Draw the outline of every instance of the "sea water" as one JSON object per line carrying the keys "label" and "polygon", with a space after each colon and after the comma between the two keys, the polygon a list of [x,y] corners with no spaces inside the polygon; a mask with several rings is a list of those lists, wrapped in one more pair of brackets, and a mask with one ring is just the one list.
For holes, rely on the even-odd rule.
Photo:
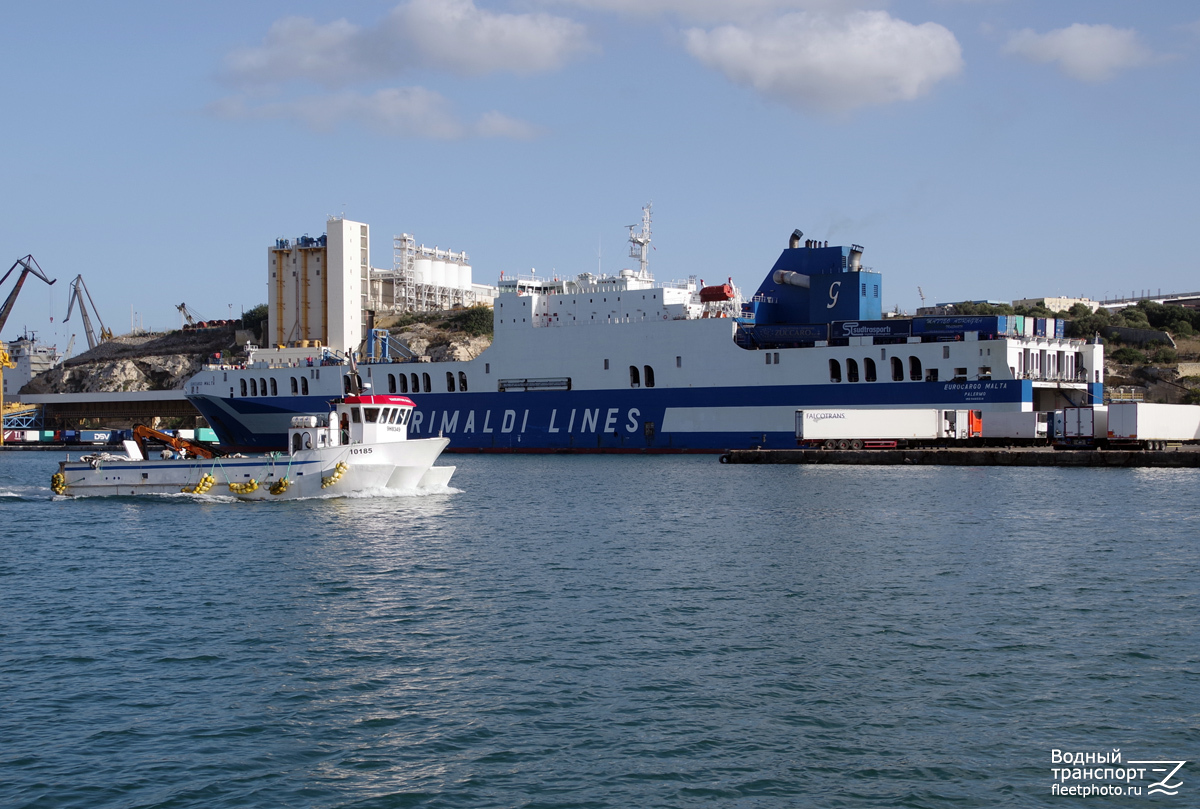
{"label": "sea water", "polygon": [[[61,453],[9,453],[0,455],[0,801],[4,807],[791,807],[1194,806],[1200,804],[1200,477],[1192,470],[723,466],[714,457],[446,456],[460,467],[448,492],[248,504],[216,495],[55,499],[47,487]],[[1153,795],[1157,769],[1140,761],[1186,761]]]}

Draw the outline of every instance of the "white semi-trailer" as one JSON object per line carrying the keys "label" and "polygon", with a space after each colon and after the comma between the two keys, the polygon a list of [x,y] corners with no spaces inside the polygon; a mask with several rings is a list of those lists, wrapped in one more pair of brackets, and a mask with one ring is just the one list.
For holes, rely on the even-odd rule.
{"label": "white semi-trailer", "polygon": [[857,449],[936,441],[950,439],[965,439],[978,435],[979,412],[969,410],[901,409],[806,408],[796,411],[796,438],[799,446],[819,446],[829,449]]}
{"label": "white semi-trailer", "polygon": [[1054,437],[1056,445],[1063,447],[1091,447],[1103,442],[1107,439],[1108,419],[1108,408],[1104,404],[1091,407],[1068,407],[1054,413],[1055,421]]}
{"label": "white semi-trailer", "polygon": [[1135,443],[1145,448],[1162,449],[1168,443],[1200,441],[1200,406],[1149,403],[1141,402],[1110,403],[1108,410],[1107,437],[1110,444]]}
{"label": "white semi-trailer", "polygon": [[1048,415],[1046,411],[990,411],[982,413],[982,438],[987,439],[1019,439],[1026,443],[1047,439],[1047,429]]}

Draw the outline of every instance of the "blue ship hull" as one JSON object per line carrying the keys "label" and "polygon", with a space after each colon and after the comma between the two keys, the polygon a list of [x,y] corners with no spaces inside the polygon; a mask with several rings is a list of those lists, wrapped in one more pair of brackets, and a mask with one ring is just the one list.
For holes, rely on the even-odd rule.
{"label": "blue ship hull", "polygon": [[[893,383],[885,386],[862,384],[586,391],[434,393],[413,394],[416,407],[410,426],[410,436],[423,437],[441,434],[451,440],[446,452],[717,452],[735,448],[795,446],[794,409],[806,407],[881,407],[1013,410],[1032,400],[1032,383],[1026,380],[1001,381]],[[273,449],[285,446],[288,421],[295,413],[320,412],[329,408],[325,397],[223,398],[193,395],[192,402],[216,432],[222,444],[253,449]],[[1098,402],[1101,386],[1090,385],[1089,397]]]}

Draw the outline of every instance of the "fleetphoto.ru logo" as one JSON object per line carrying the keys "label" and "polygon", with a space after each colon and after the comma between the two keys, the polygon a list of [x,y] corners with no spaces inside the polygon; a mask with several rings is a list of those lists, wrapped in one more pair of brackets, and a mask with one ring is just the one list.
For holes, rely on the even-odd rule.
{"label": "fleetphoto.ru logo", "polygon": [[1055,766],[1051,768],[1053,779],[1052,794],[1077,797],[1106,796],[1128,796],[1177,795],[1183,785],[1182,772],[1186,760],[1147,759],[1127,760],[1123,762],[1120,748],[1113,748],[1111,752],[1076,752],[1052,749],[1050,762]]}

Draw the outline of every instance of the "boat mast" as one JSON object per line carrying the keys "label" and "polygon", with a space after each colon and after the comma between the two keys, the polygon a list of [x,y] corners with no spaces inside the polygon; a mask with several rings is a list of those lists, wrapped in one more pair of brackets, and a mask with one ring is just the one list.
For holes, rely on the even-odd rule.
{"label": "boat mast", "polygon": [[630,257],[638,259],[640,270],[640,277],[649,278],[647,249],[651,240],[651,213],[652,203],[647,203],[642,209],[642,217],[641,230],[638,234],[634,232],[635,225],[629,225]]}

